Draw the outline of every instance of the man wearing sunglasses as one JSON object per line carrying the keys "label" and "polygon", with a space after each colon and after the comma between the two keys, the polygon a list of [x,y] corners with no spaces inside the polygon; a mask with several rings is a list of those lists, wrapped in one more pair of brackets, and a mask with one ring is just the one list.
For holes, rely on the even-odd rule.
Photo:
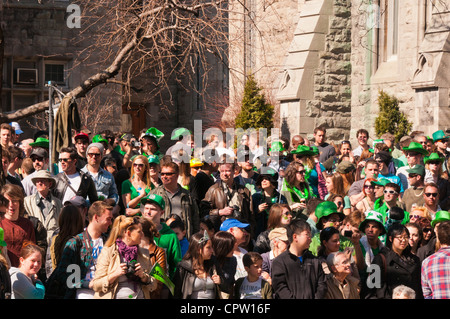
{"label": "man wearing sunglasses", "polygon": [[91,143],[87,148],[86,152],[87,156],[87,165],[80,170],[89,175],[92,179],[94,181],[98,197],[104,199],[113,198],[117,206],[119,201],[119,197],[118,192],[114,178],[110,172],[100,167],[103,158],[104,150],[104,146],[100,143]]}
{"label": "man wearing sunglasses", "polygon": [[49,158],[48,153],[45,149],[40,147],[35,147],[30,156],[33,163],[34,172],[23,179],[22,183],[26,196],[32,195],[36,193],[36,188],[32,180],[36,172],[40,170],[47,170],[49,166]]}
{"label": "man wearing sunglasses", "polygon": [[424,197],[425,206],[429,212],[433,220],[435,218],[436,212],[440,211],[442,210],[440,206],[439,205],[439,190],[438,186],[434,183],[427,183],[424,188],[423,199]]}
{"label": "man wearing sunglasses", "polygon": [[99,199],[98,197],[94,182],[90,176],[77,168],[77,153],[76,148],[70,147],[60,149],[59,160],[62,171],[55,176],[56,184],[53,190],[53,195],[59,199],[64,203],[76,196],[80,196],[85,199],[89,198],[91,204]]}
{"label": "man wearing sunglasses", "polygon": [[[383,198],[381,198],[375,202],[375,211],[379,212],[383,215],[383,219],[386,223],[388,216],[388,211],[393,207],[399,207],[405,210],[405,207],[404,203],[399,201],[400,187],[399,185],[395,183],[390,182],[385,184],[384,189]],[[405,216],[402,223],[406,223],[409,219],[409,212],[405,211]]]}
{"label": "man wearing sunglasses", "polygon": [[405,209],[409,212],[411,212],[413,206],[423,206],[425,204],[423,195],[424,189],[425,167],[422,165],[415,165],[414,167],[406,170],[408,181],[410,187],[405,190],[402,200],[405,204]]}

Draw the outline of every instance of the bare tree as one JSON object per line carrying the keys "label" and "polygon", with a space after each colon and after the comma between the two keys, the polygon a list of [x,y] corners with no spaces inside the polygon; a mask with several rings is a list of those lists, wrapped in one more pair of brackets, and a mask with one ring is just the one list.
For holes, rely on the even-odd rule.
{"label": "bare tree", "polygon": [[[228,21],[228,0],[192,0],[188,1],[170,0],[75,0],[82,10],[80,36],[76,41],[88,42],[84,36],[89,36],[89,44],[79,54],[74,67],[86,67],[94,52],[102,60],[88,66],[94,70],[92,75],[86,79],[77,87],[66,94],[76,99],[86,97],[89,92],[99,85],[113,83],[118,84],[122,94],[131,101],[134,95],[141,94],[139,89],[133,87],[134,80],[145,74],[146,78],[150,85],[145,87],[145,97],[155,99],[164,91],[170,91],[169,82],[186,83],[195,81],[192,69],[199,63],[208,71],[208,56],[212,55],[220,61],[226,60],[226,53],[229,42],[227,37]],[[1,122],[16,121],[47,110],[49,106],[49,101],[45,101],[8,114],[0,114]]]}

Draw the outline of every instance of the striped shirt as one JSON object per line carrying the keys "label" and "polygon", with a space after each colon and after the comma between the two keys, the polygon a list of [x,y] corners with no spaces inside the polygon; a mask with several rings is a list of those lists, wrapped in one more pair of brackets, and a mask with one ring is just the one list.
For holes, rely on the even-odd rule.
{"label": "striped shirt", "polygon": [[450,246],[447,246],[438,250],[436,253],[426,258],[422,263],[421,276],[422,288],[425,299],[450,299]]}

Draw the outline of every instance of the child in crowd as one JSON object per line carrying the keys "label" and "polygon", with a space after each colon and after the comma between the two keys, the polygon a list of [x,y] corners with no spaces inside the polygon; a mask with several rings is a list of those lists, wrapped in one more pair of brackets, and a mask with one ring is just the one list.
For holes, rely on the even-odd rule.
{"label": "child in crowd", "polygon": [[262,266],[263,258],[259,253],[255,252],[247,252],[243,257],[243,262],[245,269],[247,272],[247,276],[239,278],[236,282],[234,288],[234,299],[272,299],[272,293],[273,293],[271,285],[265,280],[261,276],[262,270]]}
{"label": "child in crowd", "polygon": [[184,256],[187,251],[189,246],[189,242],[187,238],[186,237],[186,230],[184,222],[181,220],[175,220],[170,223],[169,227],[176,233],[177,237],[180,242],[182,258]]}

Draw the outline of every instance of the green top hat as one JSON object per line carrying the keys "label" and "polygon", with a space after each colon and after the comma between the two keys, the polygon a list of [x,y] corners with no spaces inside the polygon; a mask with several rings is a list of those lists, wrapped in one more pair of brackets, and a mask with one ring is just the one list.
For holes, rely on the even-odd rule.
{"label": "green top hat", "polygon": [[359,228],[360,231],[364,232],[366,225],[369,221],[374,221],[378,223],[380,227],[381,231],[381,234],[379,235],[384,235],[386,232],[383,221],[383,215],[379,212],[375,211],[371,210],[373,211],[368,211],[367,214],[366,218],[360,223]]}
{"label": "green top hat", "polygon": [[274,141],[273,143],[272,141],[271,148],[268,150],[271,152],[281,152],[285,151],[285,149],[282,142],[278,141]]}
{"label": "green top hat", "polygon": [[426,156],[424,159],[424,164],[427,164],[427,162],[432,161],[437,161],[444,162],[445,160],[445,158],[438,155],[440,154],[437,153],[431,153],[430,156]]}
{"label": "green top hat", "polygon": [[391,183],[391,181],[387,179],[383,178],[380,179],[376,181],[372,181],[371,184],[374,185],[383,186],[383,187],[387,185],[389,183]]}
{"label": "green top hat", "polygon": [[0,246],[5,247],[7,246],[7,244],[4,240],[4,232],[3,228],[0,227]]}
{"label": "green top hat", "polygon": [[164,137],[164,134],[160,131],[157,129],[153,127],[150,127],[145,133],[145,135],[151,136],[155,138],[158,142]]}
{"label": "green top hat", "polygon": [[425,149],[423,147],[420,143],[415,142],[411,142],[408,147],[405,147],[401,148],[405,151],[414,152],[424,155],[428,155],[428,151]]}
{"label": "green top hat", "polygon": [[448,139],[449,137],[450,136],[446,136],[443,130],[439,130],[437,131],[432,134],[433,142],[436,142],[443,139]]}
{"label": "green top hat", "polygon": [[297,149],[291,151],[292,154],[296,154],[298,156],[311,156],[315,155],[313,151],[309,146],[303,145],[299,145],[297,148]]}
{"label": "green top hat", "polygon": [[95,135],[92,140],[92,143],[104,143],[108,144],[108,140],[105,138],[100,134],[96,135]]}
{"label": "green top hat", "polygon": [[165,202],[163,197],[159,195],[155,194],[151,194],[147,196],[142,198],[141,200],[141,204],[151,203],[155,203],[157,205],[163,210],[165,209]]}
{"label": "green top hat", "polygon": [[442,211],[444,210],[436,212],[435,219],[434,218],[431,222],[431,226],[434,228],[436,224],[442,222],[450,220],[450,213],[447,211]]}
{"label": "green top hat", "polygon": [[317,217],[318,221],[317,225],[320,225],[319,222],[321,218],[328,216],[335,213],[340,214],[342,219],[344,218],[344,214],[339,212],[338,211],[337,205],[333,202],[329,201],[325,201],[318,204],[315,211],[315,216]]}
{"label": "green top hat", "polygon": [[171,136],[171,140],[180,140],[178,139],[182,136],[184,136],[182,137],[191,135],[191,133],[188,129],[184,128],[178,128],[173,131]]}
{"label": "green top hat", "polygon": [[28,144],[33,147],[38,147],[49,148],[49,140],[47,139],[42,137],[38,137],[35,141],[35,142]]}

